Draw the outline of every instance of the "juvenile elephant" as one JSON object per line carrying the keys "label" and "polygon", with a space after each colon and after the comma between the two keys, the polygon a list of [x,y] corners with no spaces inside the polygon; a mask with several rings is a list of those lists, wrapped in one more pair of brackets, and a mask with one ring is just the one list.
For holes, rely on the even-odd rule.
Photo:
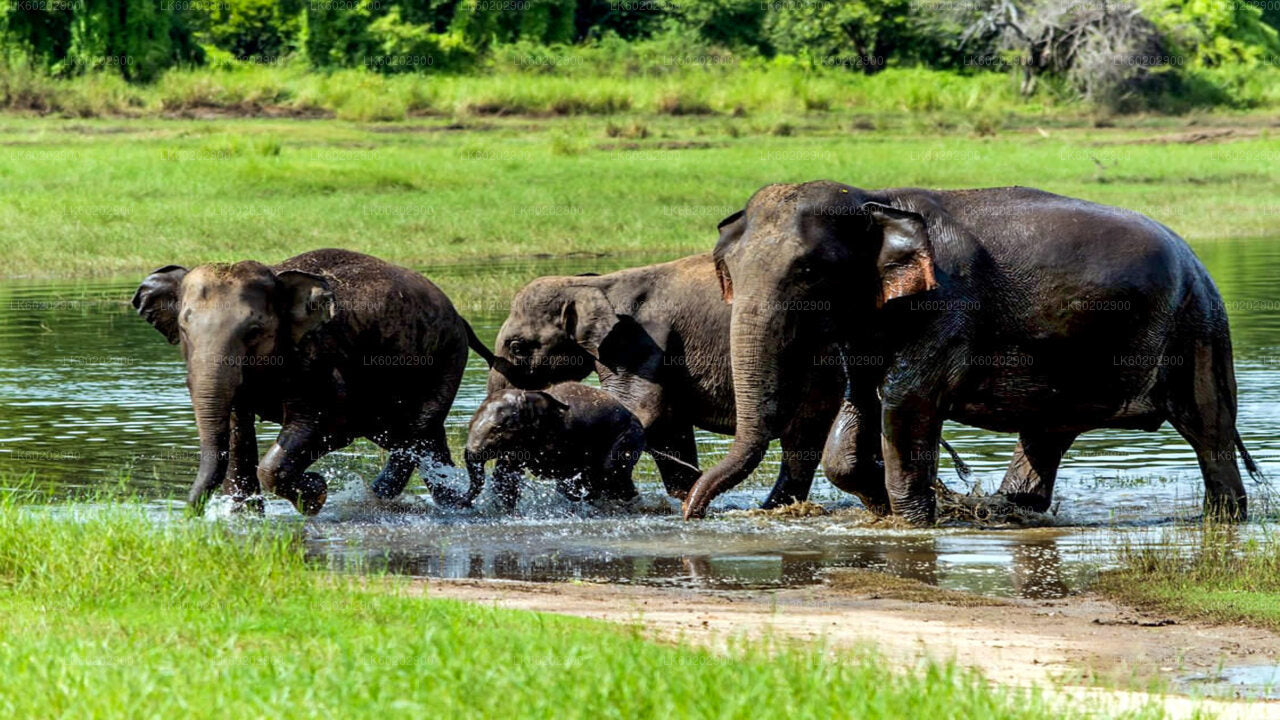
{"label": "juvenile elephant", "polygon": [[[797,388],[804,387],[813,369],[794,361],[796,346],[837,341],[856,357],[883,359],[851,368],[852,398],[859,419],[833,440],[853,446],[848,455],[869,460],[876,444],[882,448],[883,469],[862,461],[862,484],[885,483],[892,510],[919,524],[935,520],[936,446],[944,419],[1019,435],[1019,443],[1000,491],[1036,511],[1048,508],[1059,463],[1077,435],[1090,429],[1112,427],[1155,430],[1167,420],[1194,447],[1204,479],[1206,511],[1242,520],[1247,514],[1246,495],[1236,463],[1238,448],[1250,473],[1258,473],[1236,430],[1236,388],[1226,310],[1212,280],[1187,244],[1171,230],[1141,214],[1021,187],[950,191],[909,189],[869,190],[823,181],[764,187],[723,223],[714,258],[724,298],[732,302],[731,352],[737,407],[737,435],[727,458],[703,474],[685,500],[685,517],[701,517],[712,497],[747,477],[768,442],[797,410]],[[826,335],[814,335],[804,328],[814,320],[787,310],[805,302],[827,309]]]}
{"label": "juvenile elephant", "polygon": [[508,388],[490,395],[473,415],[464,456],[470,478],[469,491],[453,504],[468,505],[481,493],[485,480],[485,463],[495,460],[495,492],[508,512],[513,509],[519,497],[523,470],[556,482],[557,491],[572,500],[629,500],[638,496],[631,473],[644,447],[644,431],[638,419],[614,397],[598,389],[568,381],[537,392]]}
{"label": "juvenile elephant", "polygon": [[[646,429],[646,440],[668,493],[682,499],[699,475],[694,427],[727,435],[735,432],[734,384],[729,363],[731,308],[723,302],[711,254],[701,254],[673,261],[596,276],[545,277],[534,280],[517,293],[496,340],[494,370],[490,374],[490,392],[512,385],[533,390],[561,381],[578,381],[597,371],[603,388],[633,411]],[[831,348],[807,347],[802,361],[810,369],[790,391],[792,414],[772,428],[768,439],[780,438],[784,454],[778,480],[763,506],[772,507],[807,498],[827,433],[839,407],[845,375]],[[757,448],[757,463],[767,449],[767,442]]]}
{"label": "juvenile elephant", "polygon": [[[468,345],[488,360],[493,358],[440,290],[420,274],[356,252],[328,249],[308,252],[271,267],[252,261],[185,268],[167,265],[144,279],[131,301],[137,311],[183,353],[201,445],[199,469],[187,501],[198,512],[218,484],[241,504],[264,489],[292,502],[304,514],[316,514],[325,502],[328,487],[320,475],[306,470],[318,458],[363,436],[391,452],[389,462],[372,486],[381,497],[397,496],[422,458],[452,466],[443,423],[456,394],[466,362]],[[283,424],[276,441],[259,463],[254,424],[256,417]]]}

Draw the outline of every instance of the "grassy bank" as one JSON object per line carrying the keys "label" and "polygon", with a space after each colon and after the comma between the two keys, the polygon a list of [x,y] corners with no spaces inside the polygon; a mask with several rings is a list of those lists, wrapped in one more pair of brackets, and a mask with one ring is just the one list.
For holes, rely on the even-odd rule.
{"label": "grassy bank", "polygon": [[1033,695],[991,688],[979,678],[948,666],[933,666],[913,672],[892,671],[871,655],[833,655],[814,649],[738,645],[726,654],[649,642],[630,629],[582,620],[489,608],[414,596],[408,583],[335,577],[306,568],[297,539],[282,529],[240,528],[194,521],[158,525],[137,506],[62,506],[53,511],[25,511],[10,500],[0,503],[0,676],[0,714],[9,718],[154,716],[215,717],[517,717],[905,717],[1037,718],[1065,716]]}
{"label": "grassy bank", "polygon": [[872,188],[893,186],[966,187],[1023,184],[1144,211],[1195,241],[1273,235],[1280,209],[1272,189],[1280,178],[1280,140],[1248,118],[1208,117],[1192,127],[1157,119],[1109,129],[1038,126],[984,127],[944,114],[911,116],[877,131],[833,112],[787,118],[619,115],[610,117],[443,119],[383,124],[286,120],[106,120],[0,119],[0,231],[4,239],[2,277],[132,276],[160,265],[253,258],[273,262],[307,249],[338,245],[417,265],[551,254],[676,256],[709,249],[717,220],[739,208],[754,190],[767,182],[833,178]]}
{"label": "grassy bank", "polygon": [[[1275,542],[1270,528],[1264,528],[1261,536],[1242,541],[1240,528],[1207,525],[1190,543],[1169,542],[1128,547],[1121,552],[1121,568],[1101,575],[1098,588],[1106,594],[1131,605],[1180,616],[1226,623],[1245,623],[1280,631],[1280,547]],[[1188,545],[1195,548],[1190,554],[1177,549]],[[1197,530],[1184,529],[1171,532],[1192,533]]]}
{"label": "grassy bank", "polygon": [[151,84],[132,84],[104,72],[63,80],[15,67],[0,74],[0,109],[72,117],[106,117],[186,116],[213,113],[240,115],[293,115],[363,121],[388,121],[423,115],[478,116],[509,115],[610,115],[625,112],[662,115],[798,114],[831,110],[929,112],[1042,114],[1055,105],[1051,97],[1029,101],[1018,95],[1016,81],[1006,74],[988,73],[967,76],[925,69],[893,69],[870,76],[838,70],[810,70],[799,67],[749,67],[683,61],[670,67],[650,67],[632,72],[573,66],[569,57],[528,58],[535,66],[473,75],[383,75],[354,69],[321,74],[300,66],[246,65],[233,70],[202,69],[170,71]]}
{"label": "grassy bank", "polygon": [[[1087,116],[1101,110],[1051,81],[1030,98],[1019,94],[1019,73],[978,71],[968,73],[896,66],[871,75],[828,66],[810,66],[794,59],[748,60],[676,46],[637,55],[527,48],[528,52],[510,50],[472,74],[421,74],[383,75],[366,70],[316,71],[299,62],[231,63],[227,66],[169,70],[151,83],[129,83],[114,73],[98,72],[60,80],[22,65],[0,66],[0,110],[71,117],[183,117],[205,115],[334,117],[353,121],[398,121],[417,116],[566,116],[632,113],[655,115],[731,115],[841,113],[946,113],[971,116],[986,124],[1003,115],[1042,117],[1048,115]],[[1211,107],[1263,110],[1280,106],[1280,70],[1264,65],[1253,69],[1196,70],[1196,86],[1217,88],[1201,97],[1193,90],[1152,100],[1154,107],[1175,112]]]}

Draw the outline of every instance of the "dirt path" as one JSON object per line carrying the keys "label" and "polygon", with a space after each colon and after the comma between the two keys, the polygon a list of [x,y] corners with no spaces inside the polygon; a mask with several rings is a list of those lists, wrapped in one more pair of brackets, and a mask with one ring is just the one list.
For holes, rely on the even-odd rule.
{"label": "dirt path", "polygon": [[[1052,688],[1073,698],[1087,698],[1110,710],[1144,706],[1154,697],[1141,692],[1099,690],[1089,685],[1147,688],[1155,681],[1212,673],[1220,667],[1280,663],[1280,637],[1257,629],[1184,623],[1140,613],[1092,596],[1058,601],[991,601],[944,593],[922,602],[884,598],[903,595],[900,588],[885,593],[863,587],[849,591],[827,587],[766,591],[718,591],[606,585],[433,580],[424,588],[428,595],[527,610],[566,614],[615,622],[640,622],[660,640],[682,639],[715,647],[734,637],[781,636],[847,647],[870,644],[890,658],[906,665],[925,657],[956,662],[978,669],[989,679],[1008,686]],[[1197,702],[1183,695],[1157,696],[1171,717],[1190,717],[1197,706],[1225,718],[1280,718],[1280,702]]]}

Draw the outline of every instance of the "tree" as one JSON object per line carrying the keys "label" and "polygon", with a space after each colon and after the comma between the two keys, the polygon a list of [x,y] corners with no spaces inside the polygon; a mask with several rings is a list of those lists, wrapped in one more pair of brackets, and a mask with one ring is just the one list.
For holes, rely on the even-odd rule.
{"label": "tree", "polygon": [[857,68],[868,74],[882,70],[889,58],[907,54],[915,36],[910,0],[851,0],[847,2],[826,2],[815,0],[779,0],[766,20],[766,29],[770,42],[781,52],[808,56],[822,64],[839,64]]}

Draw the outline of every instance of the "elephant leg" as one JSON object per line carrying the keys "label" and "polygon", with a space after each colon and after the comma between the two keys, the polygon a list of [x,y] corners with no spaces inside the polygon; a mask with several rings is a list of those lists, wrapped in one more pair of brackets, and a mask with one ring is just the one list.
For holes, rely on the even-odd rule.
{"label": "elephant leg", "polygon": [[514,510],[521,494],[521,485],[523,478],[520,465],[505,458],[499,458],[495,464],[493,479],[494,493],[504,511],[509,513]]}
{"label": "elephant leg", "polygon": [[[429,465],[455,467],[447,441],[446,421],[460,385],[465,366],[465,352],[457,368],[446,373],[436,381],[432,394],[424,399],[411,421],[388,429],[384,434],[388,441],[385,446],[389,448],[404,447],[418,460],[420,470],[425,470]],[[396,494],[403,490],[403,483]],[[433,485],[427,480],[428,488]]]}
{"label": "elephant leg", "polygon": [[418,456],[422,465],[433,464],[437,466],[455,467],[455,465],[448,445],[446,431],[443,420],[426,432],[418,450]]}
{"label": "elephant leg", "polygon": [[782,460],[777,481],[762,505],[762,509],[770,509],[808,500],[815,472],[822,458],[823,443],[841,408],[841,388],[847,386],[844,372],[820,372],[810,379],[803,397],[791,418],[782,429],[779,437],[782,450]]}
{"label": "elephant leg", "polygon": [[618,438],[610,449],[603,464],[599,487],[592,490],[607,499],[628,501],[636,498],[638,494],[633,477],[633,471],[644,446],[645,436],[643,428],[637,423]]}
{"label": "elephant leg", "polygon": [[815,473],[822,456],[822,443],[827,431],[831,427],[836,405],[832,405],[807,412],[802,409],[793,422],[784,430],[780,440],[782,459],[778,477],[773,488],[761,505],[762,509],[771,509],[804,501],[808,499]]}
{"label": "elephant leg", "polygon": [[291,502],[303,515],[314,515],[322,508],[327,496],[327,486],[324,480],[318,473],[305,471],[320,457],[350,443],[350,438],[327,432],[312,424],[292,423],[282,429],[276,441],[259,463],[257,475],[263,489]]}
{"label": "elephant leg", "polygon": [[700,475],[696,442],[692,425],[685,425],[675,428],[664,423],[650,427],[647,437],[648,447],[656,452],[651,454],[668,495],[677,499],[683,500]]}
{"label": "elephant leg", "polygon": [[845,399],[842,403],[828,435],[822,457],[822,464],[827,480],[840,490],[855,495],[869,511],[878,515],[887,515],[892,511],[885,483],[885,471],[882,456],[880,406],[878,400],[869,406]]}
{"label": "elephant leg", "polygon": [[410,448],[399,448],[391,450],[388,460],[384,468],[370,486],[371,491],[379,498],[386,500],[394,499],[403,491],[419,461],[419,455]]}
{"label": "elephant leg", "polygon": [[937,477],[938,457],[937,449],[941,438],[942,421],[935,402],[924,396],[912,395],[892,399],[886,398],[882,418],[882,449],[884,460],[885,482],[892,511],[914,524],[931,526],[936,520],[936,496],[934,486]]}
{"label": "elephant leg", "polygon": [[229,467],[223,486],[223,492],[231,497],[236,507],[256,512],[262,512],[261,487],[257,475],[257,463],[258,453],[254,415],[252,411],[238,407],[231,413],[230,426],[230,448]]}
{"label": "elephant leg", "polygon": [[444,422],[457,388],[457,383],[452,377],[441,384],[435,397],[427,400],[408,429],[403,426],[390,428],[373,437],[374,441],[391,452],[387,464],[370,486],[372,492],[381,499],[388,500],[399,496],[407,485],[414,469],[419,469],[427,488],[434,493],[441,492],[441,500],[461,499],[451,495],[446,498],[448,490],[428,478],[428,467],[455,466],[449,449]]}
{"label": "elephant leg", "polygon": [[1052,432],[1024,431],[1020,435],[1018,444],[1008,467],[999,491],[1015,504],[1040,512],[1048,510],[1051,504],[1056,476],[1061,460],[1079,434],[1075,432]]}
{"label": "elephant leg", "polygon": [[[1168,407],[1170,423],[1194,449],[1205,485],[1204,507],[1206,515],[1221,519],[1242,521],[1247,519],[1247,496],[1237,463],[1236,440],[1236,402],[1234,381],[1229,352],[1215,352],[1207,343],[1193,347],[1191,361],[1169,376]],[[1225,361],[1215,361],[1223,355],[1227,356]]]}

